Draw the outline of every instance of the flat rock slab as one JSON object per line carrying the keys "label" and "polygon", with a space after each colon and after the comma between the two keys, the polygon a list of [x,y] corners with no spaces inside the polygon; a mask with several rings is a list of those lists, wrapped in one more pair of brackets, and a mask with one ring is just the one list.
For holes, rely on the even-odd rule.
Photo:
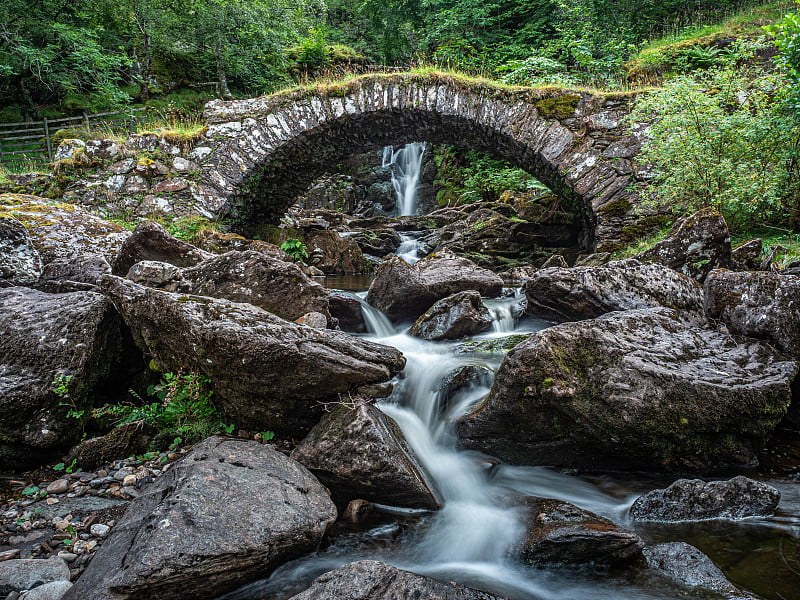
{"label": "flat rock slab", "polygon": [[630,508],[630,518],[639,521],[692,521],[712,519],[739,519],[756,516],[769,516],[774,514],[780,499],[780,492],[772,486],[741,476],[725,481],[711,481],[680,479],[665,489],[654,490],[638,498]]}
{"label": "flat rock slab", "polygon": [[355,391],[360,386],[387,382],[405,366],[405,360],[398,350],[339,332],[314,328],[289,322],[252,305],[207,297],[167,292],[146,287],[118,277],[109,276],[103,279],[105,291],[131,330],[138,345],[152,356],[163,370],[186,369],[204,374],[212,379],[215,392],[215,402],[235,423],[296,436],[305,434],[318,419],[321,411],[316,401],[337,399],[337,395]]}
{"label": "flat rock slab", "polygon": [[533,334],[509,352],[499,369],[491,393],[475,411],[463,418],[459,426],[461,444],[512,462],[594,468],[647,469],[702,472],[754,464],[761,445],[785,415],[791,399],[790,386],[797,372],[797,364],[782,360],[770,347],[754,341],[739,345],[728,334],[687,324],[679,311],[661,308],[615,312],[596,319],[561,324]]}
{"label": "flat rock slab", "polygon": [[362,404],[353,409],[343,406],[337,407],[324,417],[290,455],[312,471],[334,493],[338,503],[360,498],[383,504],[421,508],[438,508],[439,502],[432,483],[408,446],[397,423],[371,404]]}
{"label": "flat rock slab", "polygon": [[401,570],[384,563],[376,561],[365,560],[344,565],[317,578],[307,590],[294,596],[289,600],[319,600],[326,599],[349,600],[505,600],[498,596],[452,583],[444,583],[428,577]]}
{"label": "flat rock slab", "polygon": [[325,488],[302,466],[269,446],[254,442],[210,437],[196,446],[133,502],[86,570],[66,596],[64,600],[131,600],[145,598],[164,600],[191,600],[215,597],[261,577],[280,564],[314,549],[336,516],[336,510]]}

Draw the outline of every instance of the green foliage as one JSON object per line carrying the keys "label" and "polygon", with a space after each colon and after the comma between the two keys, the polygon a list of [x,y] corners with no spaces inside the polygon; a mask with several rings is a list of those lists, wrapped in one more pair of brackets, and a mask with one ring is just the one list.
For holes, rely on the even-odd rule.
{"label": "green foliage", "polygon": [[[787,13],[782,20],[770,27],[765,28],[774,38],[774,42],[780,52],[777,61],[783,68],[787,78],[790,83],[789,101],[793,110],[800,110],[800,13]],[[796,3],[800,5],[800,0]]]}
{"label": "green foliage", "polygon": [[297,262],[303,262],[304,259],[308,258],[307,246],[298,238],[289,238],[280,245],[281,249]]}
{"label": "green foliage", "polygon": [[73,459],[73,461],[68,465],[62,462],[57,464],[52,467],[54,471],[63,471],[68,474],[72,474],[76,470],[77,466],[77,459]]}
{"label": "green foliage", "polygon": [[731,66],[677,77],[666,84],[664,89],[642,96],[638,99],[632,122],[650,122],[649,139],[644,146],[642,159],[653,163],[656,179],[647,196],[654,192],[662,207],[677,213],[688,213],[707,206],[713,206],[722,212],[733,229],[751,228],[760,224],[784,222],[789,212],[797,209],[797,176],[792,167],[796,162],[800,128],[796,119],[787,111],[785,82],[779,74],[771,74],[750,79],[742,70]]}
{"label": "green foliage", "polygon": [[128,403],[105,406],[92,412],[95,418],[110,416],[116,420],[118,425],[136,421],[143,421],[175,436],[182,441],[193,443],[206,436],[221,432],[230,433],[236,426],[224,423],[222,416],[212,401],[213,392],[210,378],[195,373],[164,373],[159,383],[148,387],[147,395],[157,400],[154,402],[139,404]]}
{"label": "green foliage", "polygon": [[656,244],[664,239],[669,231],[669,227],[667,227],[650,236],[636,240],[626,247],[613,253],[612,258],[614,260],[620,260],[633,257],[640,253],[650,249]]}

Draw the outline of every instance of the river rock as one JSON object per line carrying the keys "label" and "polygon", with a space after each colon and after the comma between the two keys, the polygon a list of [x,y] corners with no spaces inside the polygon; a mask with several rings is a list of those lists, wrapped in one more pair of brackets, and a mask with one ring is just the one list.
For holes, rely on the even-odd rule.
{"label": "river rock", "polygon": [[37,587],[22,593],[18,600],[61,600],[72,587],[73,584],[69,581],[55,581]]}
{"label": "river rock", "polygon": [[[100,293],[76,292],[65,294],[50,294],[22,287],[0,289],[0,432],[0,468],[22,468],[79,439],[81,430],[76,419],[67,417],[68,410],[87,410],[103,399],[98,397],[103,386],[116,372],[121,350],[121,323],[110,304]],[[59,393],[55,389],[62,386],[66,388]]]}
{"label": "river rock", "polygon": [[800,276],[786,275],[770,272],[736,272],[719,269],[710,273],[705,284],[705,306],[708,317],[723,322],[732,333],[762,339],[796,359],[800,359]]}
{"label": "river rock", "polygon": [[34,246],[26,227],[19,221],[9,214],[0,212],[0,287],[17,286],[30,286],[38,280],[42,271],[42,263],[40,255]]}
{"label": "river rock", "polygon": [[66,562],[60,558],[54,557],[49,559],[13,559],[0,562],[0,594],[5,594],[27,590],[43,584],[70,579],[70,571]]}
{"label": "river rock", "polygon": [[684,542],[672,542],[645,547],[642,552],[648,567],[689,588],[697,588],[721,595],[728,600],[758,600],[753,595],[738,589],[726,578],[724,574],[706,555],[696,548]]}
{"label": "river rock", "polygon": [[329,230],[313,231],[306,236],[306,243],[309,256],[306,262],[310,265],[318,268],[328,275],[337,274],[365,273],[372,270],[371,264],[364,256],[358,245],[353,239],[343,238],[335,231]]}
{"label": "river rock", "polygon": [[64,293],[78,291],[96,291],[100,280],[105,275],[111,273],[111,268],[104,255],[87,253],[77,256],[57,259],[47,264],[44,269],[36,288],[49,293]]}
{"label": "river rock", "polygon": [[219,232],[209,229],[202,229],[195,234],[193,240],[200,249],[216,254],[223,254],[234,250],[241,251],[256,251],[286,262],[291,262],[292,258],[277,245],[261,240],[253,240],[234,233],[226,232]]}
{"label": "river rock", "polygon": [[252,441],[230,440],[212,437],[200,443],[134,500],[86,570],[66,596],[66,600],[117,600],[149,597],[164,600],[190,600],[215,597],[265,575],[282,563],[315,549],[329,525],[336,519],[336,511],[327,491],[304,467],[267,445]]}
{"label": "river rock", "polygon": [[457,293],[438,301],[414,322],[408,334],[430,341],[457,339],[478,334],[491,329],[493,321],[488,309],[481,300],[481,295],[476,291],[471,290]]}
{"label": "river rock", "polygon": [[133,265],[142,260],[148,260],[166,262],[181,267],[193,266],[212,257],[213,255],[174,237],[161,225],[153,221],[143,221],[136,227],[131,235],[125,241],[115,259],[111,262],[113,273],[119,275],[125,275]]}
{"label": "river rock", "polygon": [[448,374],[444,379],[438,391],[439,397],[439,406],[441,411],[445,412],[474,396],[476,388],[488,390],[491,386],[494,378],[494,372],[487,367],[475,365],[467,365],[456,369]]}
{"label": "river rock", "polygon": [[772,486],[742,476],[738,476],[726,481],[711,481],[681,479],[676,481],[667,488],[654,490],[637,498],[630,510],[630,518],[639,521],[692,521],[712,519],[740,519],[755,516],[769,516],[774,514],[780,499],[780,492]]}
{"label": "river rock", "polygon": [[504,600],[503,598],[478,590],[468,588],[452,582],[447,583],[399,569],[378,561],[363,560],[344,565],[315,579],[310,588],[294,596],[289,600],[317,600],[326,599],[347,600],[398,600],[402,599],[425,600]]}
{"label": "river rock", "polygon": [[408,446],[400,428],[394,420],[371,404],[364,403],[352,408],[340,405],[326,415],[294,450],[290,456],[312,471],[333,493],[338,502],[342,503],[357,498],[388,505],[436,509],[440,504],[432,483]]}
{"label": "river rock", "polygon": [[399,234],[391,228],[381,228],[379,229],[366,230],[358,233],[350,238],[359,246],[363,253],[381,257],[391,254],[400,247],[402,240]]}
{"label": "river rock", "polygon": [[411,266],[399,257],[394,257],[382,264],[378,269],[367,296],[368,303],[386,313],[394,321],[414,319],[420,316],[438,300],[462,291],[475,290],[483,297],[496,297],[500,295],[503,285],[502,279],[493,272],[479,267],[469,260],[444,253],[440,253],[421,260]]}
{"label": "river rock", "polygon": [[[317,312],[329,317],[327,292],[320,284],[307,277],[296,264],[280,260],[259,252],[249,251],[232,251],[203,261],[195,266],[181,269],[175,275],[164,269],[163,278],[167,280],[158,287],[168,291],[226,299],[234,302],[247,303],[254,305],[288,320],[294,320],[309,312]],[[159,277],[151,268],[142,273],[140,269],[131,273],[133,279],[143,283],[148,279],[155,282]]]}
{"label": "river rock", "polygon": [[562,324],[537,332],[511,350],[502,363],[489,397],[459,424],[462,444],[515,463],[597,468],[638,468],[674,471],[707,471],[755,464],[757,451],[785,414],[790,401],[790,384],[798,369],[794,363],[778,359],[770,348],[753,340],[739,346],[729,335],[688,325],[677,311],[661,308],[615,312],[596,319]]}
{"label": "river rock", "polygon": [[101,254],[107,261],[112,262],[131,233],[120,226],[102,219],[75,205],[64,203],[50,203],[46,199],[28,195],[12,194],[0,194],[0,212],[7,213],[24,224],[45,265],[55,260],[77,257],[86,254]]}
{"label": "river rock", "polygon": [[235,303],[228,300],[166,292],[142,286],[118,277],[108,276],[103,280],[104,289],[130,328],[138,345],[153,357],[163,370],[181,369],[203,373],[213,381],[216,403],[234,422],[294,435],[306,433],[319,416],[318,401],[335,399],[364,385],[388,381],[404,367],[405,361],[398,350],[339,332],[313,328],[289,322],[250,304]]}
{"label": "river rock", "polygon": [[341,292],[331,291],[328,296],[329,302],[329,310],[332,317],[338,320],[339,326],[343,331],[354,333],[364,333],[368,330],[365,321],[361,302],[352,295],[347,293]]}
{"label": "river rock", "polygon": [[639,557],[644,544],[638,535],[621,528],[605,518],[561,500],[527,497],[523,505],[528,513],[528,525],[522,546],[523,557],[526,562],[539,565],[552,564],[584,564],[611,565],[631,562]]}
{"label": "river rock", "polygon": [[643,262],[658,262],[702,282],[712,269],[730,267],[731,256],[730,232],[723,216],[713,208],[706,208],[690,216],[680,218],[674,224],[665,239],[634,257]]}
{"label": "river rock", "polygon": [[648,308],[662,306],[688,311],[700,315],[703,310],[703,290],[694,280],[660,264],[643,264],[631,258],[594,267],[554,268],[539,270],[524,285],[528,313],[549,316],[571,321],[593,318],[612,311]]}

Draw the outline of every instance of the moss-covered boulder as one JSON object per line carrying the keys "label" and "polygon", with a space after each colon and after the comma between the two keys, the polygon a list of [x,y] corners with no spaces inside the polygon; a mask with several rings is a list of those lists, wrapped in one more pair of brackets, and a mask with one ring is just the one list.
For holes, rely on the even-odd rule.
{"label": "moss-covered boulder", "polygon": [[727,334],[686,324],[679,312],[662,307],[611,313],[597,319],[562,324],[536,333],[509,352],[499,370],[491,393],[477,409],[462,419],[459,428],[462,444],[515,463],[553,465],[605,469],[614,468],[701,472],[752,465],[762,444],[786,413],[791,398],[790,385],[797,371],[797,364],[780,359],[770,347],[752,340],[740,345]]}

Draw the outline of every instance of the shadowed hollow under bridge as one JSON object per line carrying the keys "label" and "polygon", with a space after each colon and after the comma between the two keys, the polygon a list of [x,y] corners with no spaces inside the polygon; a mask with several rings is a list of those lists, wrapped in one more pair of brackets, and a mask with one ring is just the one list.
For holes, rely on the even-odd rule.
{"label": "shadowed hollow under bridge", "polygon": [[404,74],[363,76],[341,84],[294,90],[249,100],[213,101],[206,105],[204,117],[210,126],[198,156],[202,167],[201,180],[222,215],[239,223],[277,223],[295,197],[348,156],[387,146],[419,141],[459,145],[485,152],[528,171],[571,205],[581,215],[585,248],[610,251],[642,233],[641,219],[631,213],[648,173],[634,161],[640,149],[640,127],[632,129],[625,121],[634,99],[630,94],[604,94],[556,89],[508,88],[442,74]]}

